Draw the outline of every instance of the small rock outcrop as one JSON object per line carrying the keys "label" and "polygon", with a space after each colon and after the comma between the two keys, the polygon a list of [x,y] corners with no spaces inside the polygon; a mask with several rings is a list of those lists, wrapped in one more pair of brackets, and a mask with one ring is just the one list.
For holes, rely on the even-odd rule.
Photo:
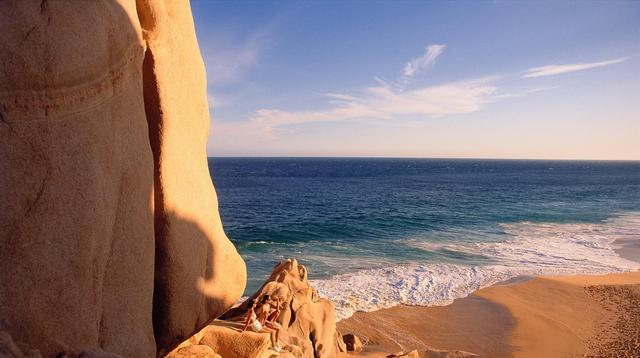
{"label": "small rock outcrop", "polygon": [[[277,320],[281,326],[280,339],[283,349],[295,357],[314,358],[331,358],[336,356],[338,352],[346,350],[341,336],[337,330],[333,305],[329,300],[319,297],[316,290],[309,284],[306,268],[298,263],[295,259],[289,259],[276,265],[270,277],[265,283],[251,298],[258,299],[266,294],[273,298],[279,298],[283,308]],[[242,304],[221,316],[224,320],[240,322],[244,319],[247,309],[246,304]],[[268,334],[261,335],[268,339]]]}
{"label": "small rock outcrop", "polygon": [[246,301],[227,312],[182,343],[168,354],[167,358],[197,357],[202,346],[207,346],[214,352],[223,357],[253,358],[335,358],[339,352],[347,352],[347,347],[336,328],[334,309],[333,305],[329,300],[319,297],[316,290],[309,284],[306,268],[292,258],[276,264],[270,277],[252,297],[257,301],[266,294],[275,299],[279,299],[281,306],[280,314],[277,320],[281,327],[279,343],[283,350],[279,352],[275,351],[268,332],[244,331],[247,308]]}
{"label": "small rock outcrop", "polygon": [[246,331],[242,331],[243,324],[238,322],[229,322],[216,320],[182,343],[166,356],[166,358],[190,358],[199,356],[193,353],[205,350],[201,347],[206,347],[217,354],[223,357],[254,358],[261,357],[268,351],[270,345],[270,340],[268,334]]}
{"label": "small rock outcrop", "polygon": [[214,351],[209,346],[203,345],[194,345],[186,347],[177,350],[175,357],[179,357],[204,358],[221,358],[221,356]]}

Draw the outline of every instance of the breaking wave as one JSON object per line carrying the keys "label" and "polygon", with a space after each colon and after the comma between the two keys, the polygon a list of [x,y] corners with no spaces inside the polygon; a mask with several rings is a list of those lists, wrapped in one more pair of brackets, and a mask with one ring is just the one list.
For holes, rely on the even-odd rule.
{"label": "breaking wave", "polygon": [[600,274],[640,269],[640,263],[623,258],[616,252],[616,240],[640,240],[640,213],[630,213],[598,223],[575,223],[567,224],[526,222],[500,225],[509,239],[499,242],[435,243],[413,239],[402,242],[410,247],[436,252],[444,250],[485,257],[491,261],[486,264],[467,265],[456,263],[436,263],[422,264],[417,262],[338,275],[326,280],[313,280],[313,284],[322,296],[328,297],[334,302],[338,319],[348,318],[356,311],[370,311],[400,304],[432,306],[450,304],[454,299],[464,297],[476,290],[520,276],[584,274]]}

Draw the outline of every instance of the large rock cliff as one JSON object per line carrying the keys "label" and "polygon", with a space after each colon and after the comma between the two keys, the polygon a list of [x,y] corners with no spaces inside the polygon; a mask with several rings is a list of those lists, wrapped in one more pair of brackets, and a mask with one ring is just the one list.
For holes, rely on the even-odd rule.
{"label": "large rock cliff", "polygon": [[205,325],[239,298],[245,286],[245,265],[221,228],[215,194],[207,169],[205,146],[209,124],[204,69],[197,44],[189,6],[186,1],[138,1],[130,0],[78,2],[36,0],[1,1],[0,5],[0,328],[23,350],[37,349],[46,358],[65,352],[75,356],[82,350],[101,349],[130,357],[152,357],[167,350]]}
{"label": "large rock cliff", "polygon": [[178,343],[235,303],[244,290],[246,279],[245,265],[224,233],[218,212],[216,194],[211,183],[205,150],[209,127],[209,110],[207,102],[205,69],[199,50],[189,4],[187,1],[138,1],[138,13],[147,47],[144,63],[144,100],[155,164],[156,261],[154,303],[154,326],[158,348],[170,347]]}

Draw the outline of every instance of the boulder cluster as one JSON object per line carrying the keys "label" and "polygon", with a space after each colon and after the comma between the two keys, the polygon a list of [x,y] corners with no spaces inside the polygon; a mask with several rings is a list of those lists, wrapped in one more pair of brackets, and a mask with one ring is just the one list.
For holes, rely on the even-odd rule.
{"label": "boulder cluster", "polygon": [[[319,297],[317,292],[309,283],[306,268],[298,263],[295,259],[289,259],[277,264],[274,268],[271,275],[263,285],[251,298],[257,300],[266,295],[279,300],[282,308],[277,320],[280,326],[280,340],[283,344],[283,349],[295,357],[327,358],[334,357],[341,351],[346,351],[346,347],[336,327],[333,303],[327,299]],[[246,302],[225,313],[220,319],[228,321],[244,321],[247,309]],[[266,336],[267,342],[269,337],[265,335],[260,336]]]}

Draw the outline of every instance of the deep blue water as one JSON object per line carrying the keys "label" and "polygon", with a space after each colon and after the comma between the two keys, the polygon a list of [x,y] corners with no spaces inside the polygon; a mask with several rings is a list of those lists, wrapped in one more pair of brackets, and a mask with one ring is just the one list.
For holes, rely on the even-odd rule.
{"label": "deep blue water", "polygon": [[574,223],[597,223],[628,213],[640,212],[640,162],[555,161],[405,159],[300,158],[209,158],[209,167],[218,194],[220,211],[225,230],[247,263],[249,274],[248,292],[255,290],[269,274],[275,262],[292,256],[307,266],[312,278],[326,279],[334,275],[411,263],[448,263],[468,265],[490,265],[498,259],[485,251],[458,250],[448,244],[488,242],[502,242],[513,239],[506,228],[509,224],[538,223],[548,225]]}

